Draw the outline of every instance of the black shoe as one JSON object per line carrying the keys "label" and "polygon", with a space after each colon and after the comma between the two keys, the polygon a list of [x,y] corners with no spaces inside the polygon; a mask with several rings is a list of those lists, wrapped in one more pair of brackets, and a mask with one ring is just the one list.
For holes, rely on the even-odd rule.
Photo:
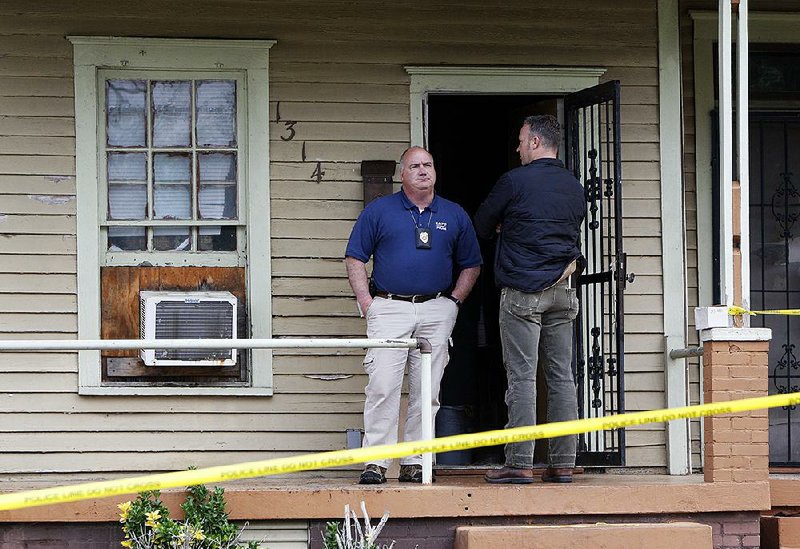
{"label": "black shoe", "polygon": [[410,464],[412,465],[401,465],[400,468],[398,480],[401,482],[407,482],[422,483],[422,466],[420,465]]}
{"label": "black shoe", "polygon": [[385,471],[386,473],[386,468],[373,464],[368,464],[360,476],[359,484],[381,484],[386,482]]}

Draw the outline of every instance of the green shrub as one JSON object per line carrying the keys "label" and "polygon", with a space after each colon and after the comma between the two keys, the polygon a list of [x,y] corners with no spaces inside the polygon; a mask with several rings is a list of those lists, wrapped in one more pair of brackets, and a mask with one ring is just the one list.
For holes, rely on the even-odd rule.
{"label": "green shrub", "polygon": [[169,517],[169,511],[161,500],[159,491],[147,491],[139,493],[136,499],[118,505],[120,512],[120,520],[125,537],[122,546],[133,549],[259,549],[259,542],[253,541],[243,544],[238,542],[242,531],[228,520],[228,514],[225,509],[224,490],[217,486],[212,493],[203,485],[189,487],[186,500],[181,506],[186,516],[185,521],[177,521]]}

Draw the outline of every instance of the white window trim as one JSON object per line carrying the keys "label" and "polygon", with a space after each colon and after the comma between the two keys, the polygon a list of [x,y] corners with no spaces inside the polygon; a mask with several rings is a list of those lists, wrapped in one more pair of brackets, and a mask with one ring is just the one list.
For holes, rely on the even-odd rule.
{"label": "white window trim", "polygon": [[[711,123],[709,114],[714,107],[714,81],[716,74],[713,69],[713,52],[718,33],[718,15],[716,11],[689,11],[694,24],[694,78],[695,166],[697,213],[697,257],[699,306],[712,306],[713,290],[713,237],[712,214]],[[748,17],[749,43],[800,43],[800,14],[792,12],[749,12]]]}
{"label": "white window trim", "polygon": [[[271,291],[268,111],[269,100],[268,73],[269,49],[276,42],[265,40],[199,40],[69,36],[74,48],[75,113],[76,129],[77,247],[78,339],[100,339],[100,254],[98,222],[98,126],[101,122],[96,71],[101,69],[174,70],[216,71],[223,70],[242,70],[246,72],[247,96],[246,131],[247,149],[245,189],[246,204],[240,212],[247,224],[247,289],[252,338],[272,338]],[[272,350],[262,349],[251,351],[249,386],[205,387],[156,387],[132,385],[102,385],[100,351],[79,351],[79,395],[200,395],[255,396],[273,395]]]}

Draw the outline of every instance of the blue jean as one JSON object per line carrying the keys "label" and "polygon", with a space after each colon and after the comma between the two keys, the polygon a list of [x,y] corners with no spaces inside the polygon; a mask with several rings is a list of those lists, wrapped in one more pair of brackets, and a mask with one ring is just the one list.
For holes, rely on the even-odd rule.
{"label": "blue jean", "polygon": [[[578,302],[575,289],[569,287],[565,280],[541,292],[529,293],[509,288],[502,288],[499,319],[504,363],[508,379],[506,402],[508,409],[508,428],[536,425],[536,380],[538,363],[541,358],[548,392],[548,422],[567,421],[577,419],[577,393],[572,367],[573,323],[578,311]],[[577,436],[551,438],[549,445],[548,465],[557,468],[574,468],[577,442]],[[505,464],[510,467],[529,468],[533,466],[534,441],[524,441],[505,445]]]}

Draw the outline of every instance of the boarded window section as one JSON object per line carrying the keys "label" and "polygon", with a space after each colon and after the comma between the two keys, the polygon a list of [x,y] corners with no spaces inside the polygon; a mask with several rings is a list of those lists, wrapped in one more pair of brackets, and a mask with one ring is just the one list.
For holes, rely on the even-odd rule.
{"label": "boarded window section", "polygon": [[239,179],[239,153],[237,139],[237,89],[235,80],[173,80],[109,79],[105,81],[106,123],[106,165],[108,240],[108,251],[237,252],[237,234]]}

